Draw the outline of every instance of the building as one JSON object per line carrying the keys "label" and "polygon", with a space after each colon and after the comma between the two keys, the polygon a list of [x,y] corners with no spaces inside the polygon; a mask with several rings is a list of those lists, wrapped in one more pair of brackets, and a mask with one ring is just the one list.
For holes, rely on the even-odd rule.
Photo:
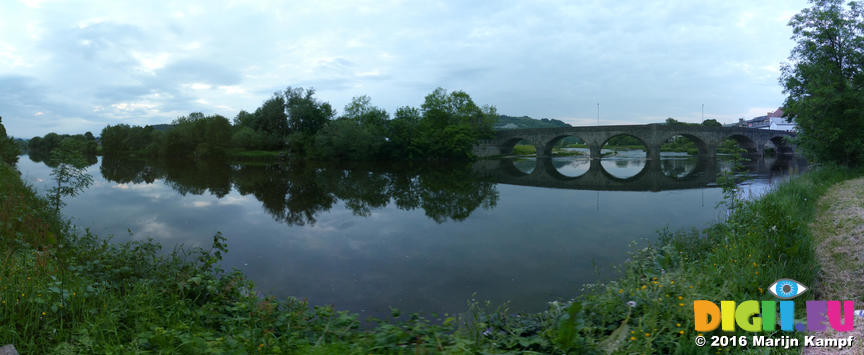
{"label": "building", "polygon": [[739,119],[737,126],[742,127],[762,129],[781,130],[791,132],[797,130],[797,125],[793,122],[787,122],[785,118],[782,117],[784,112],[783,112],[782,108],[779,108],[772,112],[768,112],[766,115],[753,118],[749,120]]}

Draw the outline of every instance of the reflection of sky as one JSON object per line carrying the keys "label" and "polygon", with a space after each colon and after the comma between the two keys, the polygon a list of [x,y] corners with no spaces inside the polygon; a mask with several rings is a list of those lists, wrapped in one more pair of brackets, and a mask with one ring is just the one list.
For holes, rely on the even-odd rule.
{"label": "reflection of sky", "polygon": [[[422,209],[402,211],[391,203],[362,218],[340,203],[316,216],[317,224],[296,226],[276,222],[252,195],[243,196],[233,190],[221,199],[209,194],[180,196],[160,179],[151,184],[117,184],[104,180],[95,164],[90,170],[96,180],[93,187],[69,201],[63,212],[78,226],[85,227],[102,236],[113,235],[119,240],[154,238],[163,243],[163,249],[170,251],[175,245],[209,246],[213,234],[219,230],[228,238],[229,250],[223,265],[228,269],[239,268],[253,279],[263,293],[308,298],[312,304],[328,304],[369,315],[385,315],[390,305],[406,311],[455,312],[464,310],[465,301],[476,291],[479,298],[502,302],[510,299],[515,311],[535,311],[543,308],[544,301],[576,295],[582,284],[612,277],[611,267],[624,261],[630,241],[656,238],[656,230],[668,226],[673,229],[705,226],[719,217],[714,207],[722,196],[718,188],[649,192],[623,192],[567,190],[505,185],[497,185],[500,196],[496,208],[475,210],[464,222],[447,221],[440,224],[426,217]],[[25,179],[44,191],[50,179],[49,168],[23,157],[18,165]]]}

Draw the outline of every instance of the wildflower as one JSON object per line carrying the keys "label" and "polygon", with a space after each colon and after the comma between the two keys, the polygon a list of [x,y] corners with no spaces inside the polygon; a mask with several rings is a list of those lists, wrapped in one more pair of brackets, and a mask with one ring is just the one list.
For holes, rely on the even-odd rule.
{"label": "wildflower", "polygon": [[775,225],[773,225],[770,230],[773,232],[776,232],[777,230],[777,226]]}
{"label": "wildflower", "polygon": [[636,339],[636,337],[632,336],[630,338],[631,341],[635,341]]}
{"label": "wildflower", "polygon": [[649,333],[645,333],[645,337],[650,337],[651,334]]}
{"label": "wildflower", "polygon": [[492,334],[492,328],[486,328],[488,329],[484,330],[482,334],[485,336],[488,336]]}
{"label": "wildflower", "polygon": [[636,306],[636,302],[632,300],[627,302],[627,305],[632,308]]}
{"label": "wildflower", "polygon": [[681,296],[676,297],[679,299],[677,300],[683,300],[683,297]]}
{"label": "wildflower", "polygon": [[46,316],[47,315],[46,312],[42,312],[42,314],[41,312],[42,316]]}
{"label": "wildflower", "polygon": [[619,294],[623,294],[624,290],[623,289],[619,289],[618,292]]}
{"label": "wildflower", "polygon": [[758,267],[758,264],[755,262],[753,262],[753,267]]}
{"label": "wildflower", "polygon": [[674,284],[676,282],[674,280],[670,280],[670,284]]}
{"label": "wildflower", "polygon": [[758,288],[761,295],[762,293],[763,295],[764,291],[761,287]]}
{"label": "wildflower", "polygon": [[679,303],[679,306],[682,307],[684,306],[684,303]]}
{"label": "wildflower", "polygon": [[682,334],[683,335],[684,334],[684,330],[682,330],[678,332],[680,333],[678,334]]}
{"label": "wildflower", "polygon": [[643,289],[646,289],[646,285],[642,285],[641,288],[641,289],[645,290]]}
{"label": "wildflower", "polygon": [[680,323],[676,323],[676,327],[681,327],[681,324]]}

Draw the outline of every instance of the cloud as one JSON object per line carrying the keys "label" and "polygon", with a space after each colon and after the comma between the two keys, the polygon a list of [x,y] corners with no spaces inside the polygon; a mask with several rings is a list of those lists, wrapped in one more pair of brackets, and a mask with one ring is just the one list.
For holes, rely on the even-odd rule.
{"label": "cloud", "polygon": [[501,113],[556,118],[593,117],[597,101],[602,105],[601,120],[611,123],[638,123],[669,116],[688,121],[699,120],[700,104],[706,105],[706,114],[733,119],[747,114],[751,107],[777,107],[784,97],[777,83],[778,69],[792,47],[787,19],[807,5],[804,1],[728,2],[719,3],[618,1],[553,2],[505,1],[492,3],[372,1],[335,1],[326,3],[238,2],[154,2],[146,8],[120,2],[99,1],[76,4],[50,1],[6,2],[0,4],[0,110],[12,135],[31,136],[54,130],[96,130],[108,123],[159,124],[196,110],[233,117],[240,108],[251,112],[275,91],[290,86],[316,87],[319,97],[340,108],[354,96],[370,95],[375,103],[391,111],[402,105],[420,105],[424,96],[437,87],[466,91],[480,104],[496,105]]}

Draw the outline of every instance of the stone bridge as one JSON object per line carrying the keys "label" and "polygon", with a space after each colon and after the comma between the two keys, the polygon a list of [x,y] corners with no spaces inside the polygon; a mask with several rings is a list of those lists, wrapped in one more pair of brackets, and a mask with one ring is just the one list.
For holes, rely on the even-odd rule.
{"label": "stone bridge", "polygon": [[485,157],[511,154],[515,145],[522,140],[535,146],[538,158],[551,155],[553,147],[566,137],[577,137],[588,146],[591,159],[600,159],[601,149],[610,138],[621,135],[633,136],[643,143],[647,151],[647,159],[659,161],[661,145],[674,136],[683,136],[693,141],[698,148],[700,156],[714,156],[720,143],[728,138],[734,139],[743,148],[753,155],[762,155],[765,147],[770,143],[775,147],[778,154],[794,154],[794,147],[783,138],[795,136],[791,132],[735,127],[714,127],[683,125],[649,124],[647,125],[621,125],[501,130],[496,131],[496,138],[479,141],[474,148],[474,156]]}

